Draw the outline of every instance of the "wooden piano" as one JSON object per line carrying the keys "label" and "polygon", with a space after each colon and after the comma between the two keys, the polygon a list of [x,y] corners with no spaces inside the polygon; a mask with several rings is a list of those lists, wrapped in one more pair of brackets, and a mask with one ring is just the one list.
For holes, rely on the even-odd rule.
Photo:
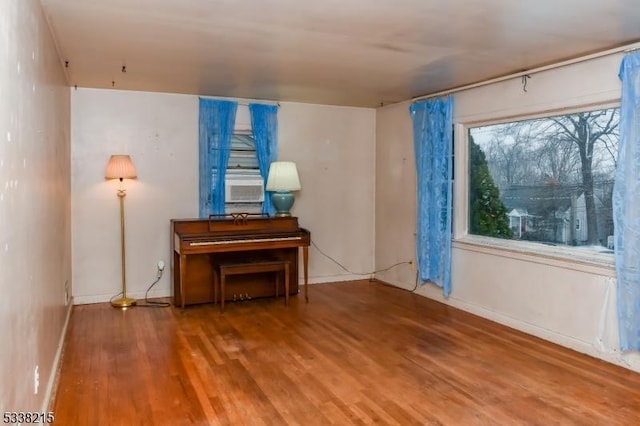
{"label": "wooden piano", "polygon": [[[174,305],[183,307],[189,304],[214,302],[214,281],[215,265],[228,262],[254,262],[280,260],[290,261],[289,295],[298,293],[298,251],[302,247],[304,275],[305,296],[307,300],[308,268],[308,248],[310,244],[310,231],[299,227],[297,217],[268,217],[260,215],[235,214],[221,217],[213,216],[208,219],[171,219],[171,233],[173,297]],[[220,295],[227,300],[249,299],[260,297],[270,297],[275,295],[272,276],[230,276],[227,294]]]}

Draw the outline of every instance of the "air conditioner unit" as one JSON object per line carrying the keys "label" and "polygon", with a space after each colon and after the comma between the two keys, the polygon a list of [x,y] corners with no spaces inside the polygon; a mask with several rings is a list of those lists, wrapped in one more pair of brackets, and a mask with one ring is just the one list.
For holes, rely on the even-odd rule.
{"label": "air conditioner unit", "polygon": [[253,176],[245,177],[236,175],[225,179],[225,199],[226,203],[260,203],[264,201],[264,183],[261,177],[257,178]]}

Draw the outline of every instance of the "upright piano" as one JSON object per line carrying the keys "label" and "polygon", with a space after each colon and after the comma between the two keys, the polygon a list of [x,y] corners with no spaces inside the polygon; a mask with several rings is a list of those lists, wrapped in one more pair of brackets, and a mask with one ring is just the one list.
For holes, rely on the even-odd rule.
{"label": "upright piano", "polygon": [[[289,293],[294,294],[298,293],[298,270],[299,248],[302,248],[305,290],[308,282],[308,248],[310,244],[310,231],[299,227],[297,217],[268,217],[260,215],[256,217],[245,214],[234,214],[227,216],[212,216],[208,219],[171,219],[171,232],[173,301],[176,306],[213,302],[214,296],[213,282],[216,264],[231,262],[253,262],[277,260],[290,261]],[[220,296],[227,300],[275,296],[272,276],[234,276],[229,278],[228,293]]]}

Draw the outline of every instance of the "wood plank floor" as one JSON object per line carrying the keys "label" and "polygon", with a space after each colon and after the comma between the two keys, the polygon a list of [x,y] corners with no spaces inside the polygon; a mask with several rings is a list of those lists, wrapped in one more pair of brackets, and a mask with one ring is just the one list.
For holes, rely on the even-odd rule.
{"label": "wood plank floor", "polygon": [[340,425],[361,424],[416,425],[465,425],[486,424],[509,425],[640,425],[640,374],[577,353],[402,290],[371,281],[310,285],[310,303],[305,304],[303,296],[292,297],[287,308],[281,299],[265,299],[229,304],[224,315],[213,304],[190,307],[183,312],[176,308],[116,310],[107,304],[74,306],[53,407],[58,425]]}

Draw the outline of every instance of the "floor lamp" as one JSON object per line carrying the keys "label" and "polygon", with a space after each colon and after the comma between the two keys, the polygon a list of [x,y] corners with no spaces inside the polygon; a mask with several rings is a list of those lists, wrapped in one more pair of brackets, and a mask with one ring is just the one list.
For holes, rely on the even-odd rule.
{"label": "floor lamp", "polygon": [[121,257],[122,287],[122,297],[111,301],[112,307],[125,308],[136,304],[136,300],[132,298],[127,298],[126,287],[126,271],[125,248],[125,228],[124,205],[124,198],[126,195],[126,191],[123,186],[123,179],[134,179],[137,177],[135,168],[129,155],[112,155],[107,165],[105,176],[106,179],[119,179],[120,185],[117,194],[119,199],[121,232]]}

